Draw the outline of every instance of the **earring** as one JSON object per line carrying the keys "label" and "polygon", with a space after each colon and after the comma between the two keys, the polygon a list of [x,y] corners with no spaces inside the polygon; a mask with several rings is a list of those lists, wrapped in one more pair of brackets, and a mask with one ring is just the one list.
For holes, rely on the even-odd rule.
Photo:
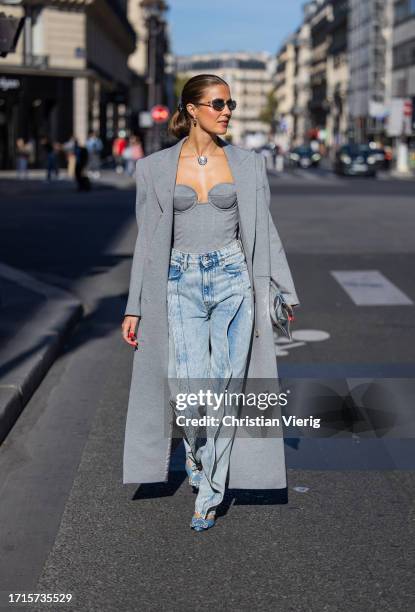
{"label": "earring", "polygon": [[197,122],[195,118],[193,118],[193,125],[196,126],[197,124]]}

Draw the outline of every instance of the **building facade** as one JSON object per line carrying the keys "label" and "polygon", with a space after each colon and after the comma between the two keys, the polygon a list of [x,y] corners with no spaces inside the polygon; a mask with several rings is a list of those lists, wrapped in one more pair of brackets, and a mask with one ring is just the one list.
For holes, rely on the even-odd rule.
{"label": "building facade", "polygon": [[277,56],[277,63],[275,75],[277,108],[278,116],[278,128],[276,140],[277,144],[285,151],[289,148],[295,137],[297,127],[296,120],[297,116],[296,111],[296,88],[297,62],[297,38],[294,33],[282,45]]}
{"label": "building facade", "polygon": [[394,4],[393,56],[392,89],[392,94],[394,97],[411,98],[415,98],[415,0],[396,0]]}
{"label": "building facade", "polygon": [[276,84],[280,128],[278,138],[279,144],[285,148],[302,144],[316,138],[329,147],[335,147],[347,140],[348,116],[347,94],[348,88],[347,36],[348,0],[314,0],[305,4],[303,8],[304,15],[303,22],[296,32],[287,39],[277,54]]}
{"label": "building facade", "polygon": [[292,144],[296,146],[302,145],[307,139],[310,133],[311,125],[309,112],[310,94],[310,65],[311,57],[310,24],[306,20],[297,31],[296,36],[296,43],[294,91],[293,125]]}
{"label": "building facade", "polygon": [[379,139],[385,131],[385,121],[391,96],[391,81],[393,6],[392,0],[349,0],[348,41],[349,83],[349,93],[350,133],[354,140],[362,142],[371,139]]}
{"label": "building facade", "polygon": [[16,139],[21,137],[34,142],[37,162],[41,163],[42,151],[40,143],[43,136],[47,136],[51,141],[63,143],[75,135],[81,143],[85,142],[89,130],[97,130],[109,153],[112,140],[119,130],[128,130],[130,122],[130,87],[132,74],[128,64],[128,56],[136,50],[136,35],[127,18],[127,3],[122,0],[50,0],[43,2],[26,0],[24,10],[21,6],[7,7],[5,12],[21,17],[26,10],[26,24],[15,52],[0,60],[0,168],[14,167]]}
{"label": "building facade", "polygon": [[309,108],[310,120],[313,128],[324,135],[330,108],[328,100],[327,66],[328,62],[328,53],[330,45],[329,30],[329,25],[331,13],[331,2],[326,2],[314,2],[308,5],[308,17],[310,25],[311,52],[310,65],[310,93]]}
{"label": "building facade", "polygon": [[327,89],[326,96],[328,107],[326,126],[327,133],[326,144],[333,149],[347,142],[348,138],[348,97],[349,71],[347,49],[348,0],[338,0],[330,3],[330,17],[328,26],[329,36],[329,45],[327,59]]}
{"label": "building facade", "polygon": [[389,133],[393,135],[397,153],[397,169],[404,173],[415,170],[415,0],[395,0],[394,5],[393,51],[392,72],[392,101],[394,105],[394,116],[390,118]]}

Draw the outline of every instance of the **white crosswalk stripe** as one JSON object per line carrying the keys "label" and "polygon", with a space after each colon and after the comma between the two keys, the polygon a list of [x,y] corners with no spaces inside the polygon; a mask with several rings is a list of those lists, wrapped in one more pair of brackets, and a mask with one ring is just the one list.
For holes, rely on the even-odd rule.
{"label": "white crosswalk stripe", "polygon": [[332,270],[331,274],[343,288],[355,304],[359,306],[409,305],[413,305],[413,301],[400,289],[395,285],[378,270]]}

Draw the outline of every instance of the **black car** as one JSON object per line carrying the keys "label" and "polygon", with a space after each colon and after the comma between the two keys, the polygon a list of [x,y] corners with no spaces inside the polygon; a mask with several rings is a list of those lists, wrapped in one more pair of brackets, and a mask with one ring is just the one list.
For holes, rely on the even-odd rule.
{"label": "black car", "polygon": [[360,144],[343,145],[336,153],[335,168],[335,173],[343,175],[368,176],[375,177],[378,169],[378,159],[373,149],[371,149],[368,145]]}
{"label": "black car", "polygon": [[292,149],[289,153],[289,157],[290,163],[299,167],[304,168],[308,168],[312,166],[318,166],[321,159],[321,155],[308,146],[300,146]]}
{"label": "black car", "polygon": [[373,154],[375,155],[377,167],[378,170],[387,170],[390,168],[390,164],[392,157],[391,151],[390,147],[386,148],[377,148],[373,149]]}

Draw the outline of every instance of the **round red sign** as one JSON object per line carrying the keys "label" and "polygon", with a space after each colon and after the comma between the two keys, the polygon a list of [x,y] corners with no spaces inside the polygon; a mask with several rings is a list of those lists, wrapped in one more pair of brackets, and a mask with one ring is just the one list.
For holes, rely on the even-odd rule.
{"label": "round red sign", "polygon": [[154,122],[157,123],[163,123],[167,121],[169,117],[170,113],[168,107],[167,107],[163,105],[155,105],[151,110],[151,116]]}

